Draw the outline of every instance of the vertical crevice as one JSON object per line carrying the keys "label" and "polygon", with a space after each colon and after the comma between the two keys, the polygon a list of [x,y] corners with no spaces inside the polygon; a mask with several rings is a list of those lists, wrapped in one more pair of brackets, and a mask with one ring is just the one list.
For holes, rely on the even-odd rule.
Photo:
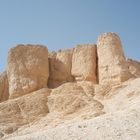
{"label": "vertical crevice", "polygon": [[99,83],[99,71],[98,58],[99,60],[98,56],[98,52],[96,51],[98,51],[97,44],[95,48],[97,49],[95,49],[96,53],[96,79],[98,85]]}

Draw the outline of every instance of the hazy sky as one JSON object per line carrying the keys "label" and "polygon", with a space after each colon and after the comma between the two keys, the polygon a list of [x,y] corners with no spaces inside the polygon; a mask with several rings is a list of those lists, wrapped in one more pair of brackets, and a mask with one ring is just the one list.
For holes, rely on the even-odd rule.
{"label": "hazy sky", "polygon": [[3,71],[5,68],[8,50],[10,48],[22,43],[38,44],[42,44],[47,46],[50,51],[55,50],[62,48],[74,47],[76,44],[85,43],[96,43],[97,37],[103,32],[107,32],[111,31],[119,34],[123,44],[126,56],[135,59],[140,60],[140,0],[0,0],[0,71]]}

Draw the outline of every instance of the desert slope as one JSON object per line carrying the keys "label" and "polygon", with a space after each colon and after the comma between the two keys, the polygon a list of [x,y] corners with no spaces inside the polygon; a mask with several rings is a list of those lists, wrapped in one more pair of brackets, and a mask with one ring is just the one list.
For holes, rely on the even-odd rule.
{"label": "desert slope", "polygon": [[[59,122],[54,122],[58,125],[54,126],[54,125],[47,126],[46,119],[48,118],[45,118],[37,123],[33,124],[32,125],[31,127],[25,126],[18,132],[19,131],[16,132],[8,138],[6,139],[11,140],[29,140],[33,139],[44,140],[44,139],[51,140],[55,139],[64,140],[66,139],[71,140],[89,140],[93,139],[102,140],[117,140],[121,139],[130,140],[136,140],[140,138],[140,133],[139,135],[140,129],[140,95],[140,78],[138,78],[134,80],[131,80],[122,84],[121,87],[115,87],[112,92],[111,90],[107,96],[111,95],[113,97],[105,97],[108,98],[102,101],[104,108],[105,113],[100,116],[93,118],[88,112],[89,109],[85,111],[87,111],[87,119],[84,119],[81,117],[73,119],[74,118],[65,118],[65,121],[59,120]],[[31,132],[28,134],[29,130]]]}

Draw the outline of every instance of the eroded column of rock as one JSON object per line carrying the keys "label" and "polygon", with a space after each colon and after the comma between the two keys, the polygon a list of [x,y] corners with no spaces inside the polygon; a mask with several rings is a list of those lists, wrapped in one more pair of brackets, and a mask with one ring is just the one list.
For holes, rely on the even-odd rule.
{"label": "eroded column of rock", "polygon": [[7,75],[6,71],[4,72],[0,75],[0,102],[7,100],[9,96],[9,87],[8,82]]}
{"label": "eroded column of rock", "polygon": [[118,84],[124,81],[129,79],[130,75],[129,71],[128,70],[128,66],[127,68],[125,57],[123,52],[122,45],[120,39],[117,34],[109,32],[110,33],[105,33],[100,36],[99,37],[97,43],[98,62],[99,78],[99,84]]}
{"label": "eroded column of rock", "polygon": [[72,74],[75,78],[76,81],[86,80],[87,81],[91,81],[95,83],[97,82],[96,79],[96,45],[92,44],[91,45],[87,44],[88,45],[76,45],[78,46],[74,49],[72,61]]}
{"label": "eroded column of rock", "polygon": [[63,49],[65,50],[60,50],[57,52],[53,52],[49,54],[49,68],[50,74],[49,78],[48,85],[50,88],[54,88],[57,87],[66,82],[73,81],[73,78],[71,74],[72,60],[73,49]]}
{"label": "eroded column of rock", "polygon": [[8,57],[8,60],[7,73],[9,84],[9,90],[10,98],[13,98],[24,95],[47,86],[48,76],[49,78],[48,59],[48,50],[46,47],[39,45],[18,45],[17,47],[10,49]]}

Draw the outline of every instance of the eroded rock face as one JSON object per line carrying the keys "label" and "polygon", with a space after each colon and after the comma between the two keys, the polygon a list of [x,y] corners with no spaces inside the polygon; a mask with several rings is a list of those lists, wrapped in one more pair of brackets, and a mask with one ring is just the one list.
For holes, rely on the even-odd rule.
{"label": "eroded rock face", "polygon": [[[48,54],[47,48],[39,45],[20,45],[10,50],[8,58],[8,64],[7,75],[5,71],[0,77],[0,101],[5,101],[0,103],[0,139],[5,140],[5,139],[14,140],[32,139],[39,140],[46,139],[48,140],[53,139],[64,140],[79,139],[83,140],[88,139],[106,139],[104,140],[113,139],[130,139],[140,140],[140,85],[140,73],[140,63],[129,59],[126,60],[123,52],[121,42],[118,36],[114,33],[105,33],[100,36],[97,43],[97,49],[95,45],[79,45],[73,49],[68,49]],[[8,101],[8,81],[9,83],[10,98]],[[133,79],[129,79],[132,75]],[[47,88],[47,83],[49,88]]]}
{"label": "eroded rock face", "polygon": [[127,59],[127,63],[129,68],[129,70],[133,76],[134,75],[136,77],[140,77],[140,62],[138,61],[133,60],[131,59]]}
{"label": "eroded rock face", "polygon": [[6,71],[4,72],[0,75],[0,102],[7,100],[9,96],[9,86],[8,82],[7,75]]}
{"label": "eroded rock face", "polygon": [[[101,110],[103,109],[103,105],[99,102],[93,99],[93,97],[94,90],[90,89],[90,91],[86,90],[85,91],[86,87],[88,90],[88,86],[86,84],[82,83],[76,84],[78,83],[66,83],[61,86],[53,90],[52,91],[50,95],[49,97],[48,95],[48,104],[47,102],[50,112],[55,112],[66,115],[70,114],[75,113],[84,109],[87,107],[92,106],[92,112],[96,113],[96,112]],[[86,86],[82,87],[82,84]],[[93,93],[91,93],[92,91]]]}
{"label": "eroded rock face", "polygon": [[86,80],[87,81],[93,81],[95,83],[97,82],[96,71],[96,45],[92,44],[94,45],[77,45],[76,49],[75,47],[74,50],[72,60],[72,74],[75,78],[76,81]]}
{"label": "eroded rock face", "polygon": [[48,76],[49,78],[48,59],[48,51],[46,47],[39,45],[18,45],[17,47],[10,49],[8,57],[7,73],[9,84],[9,90],[10,98],[15,98],[34,91],[42,88],[47,86]]}
{"label": "eroded rock face", "polygon": [[30,123],[40,118],[41,117],[45,116],[49,112],[47,104],[47,98],[51,91],[49,89],[45,88],[42,89],[29,94],[15,99],[7,100],[7,101],[0,104],[0,133],[7,135],[8,134],[12,133],[18,129],[20,127],[27,124],[30,125]]}
{"label": "eroded rock face", "polygon": [[118,84],[129,79],[130,77],[130,75],[126,61],[123,51],[120,39],[117,34],[109,32],[110,33],[105,33],[100,36],[99,37],[97,43],[98,62],[99,80],[99,84],[110,84],[110,85],[114,84]]}
{"label": "eroded rock face", "polygon": [[32,121],[38,117],[45,114],[49,112],[48,110],[47,103],[47,98],[50,93],[50,90],[46,88],[44,88],[29,94],[21,97],[19,98],[9,100],[0,104],[0,123],[6,123],[10,122],[17,123],[22,123],[26,122],[27,123]]}
{"label": "eroded rock face", "polygon": [[57,87],[66,82],[73,81],[73,78],[71,74],[72,60],[73,49],[65,49],[63,50],[59,50],[58,52],[54,52],[49,54],[49,69],[50,73],[48,86],[51,88],[53,88]]}

